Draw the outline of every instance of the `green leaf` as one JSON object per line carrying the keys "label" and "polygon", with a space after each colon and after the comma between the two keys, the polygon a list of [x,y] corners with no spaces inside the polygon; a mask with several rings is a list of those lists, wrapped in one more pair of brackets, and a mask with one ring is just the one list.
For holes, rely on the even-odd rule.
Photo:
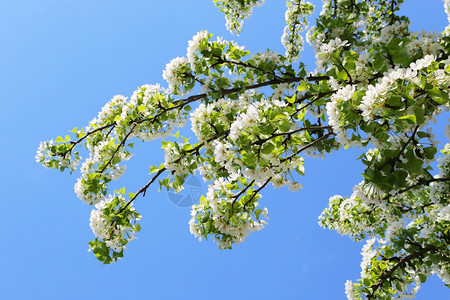
{"label": "green leaf", "polygon": [[423,148],[424,156],[425,158],[429,159],[433,159],[436,153],[437,153],[437,149],[434,147],[430,146],[430,147]]}
{"label": "green leaf", "polygon": [[425,120],[425,116],[424,109],[423,109],[419,107],[415,109],[414,112],[417,119],[417,122],[416,123],[420,124],[424,122]]}
{"label": "green leaf", "polygon": [[246,165],[251,168],[254,168],[257,162],[257,156],[253,153],[245,153],[243,156],[243,160]]}
{"label": "green leaf", "polygon": [[406,164],[406,169],[407,169],[409,173],[415,173],[420,171],[422,167],[423,161],[417,158],[412,158],[414,159],[410,159]]}
{"label": "green leaf", "polygon": [[394,96],[389,97],[386,101],[389,106],[394,107],[398,106],[402,101],[402,97],[397,95],[392,95]]}
{"label": "green leaf", "polygon": [[141,225],[137,223],[134,225],[134,228],[137,233],[138,232],[141,230]]}
{"label": "green leaf", "polygon": [[303,165],[298,165],[296,169],[295,169],[297,172],[299,174],[303,176],[304,176],[304,171],[305,169]]}
{"label": "green leaf", "polygon": [[296,100],[296,94],[295,94],[291,97],[285,97],[286,100],[290,103],[294,103]]}
{"label": "green leaf", "polygon": [[155,173],[159,171],[159,167],[155,166],[150,166],[150,174]]}
{"label": "green leaf", "polygon": [[211,52],[214,56],[220,57],[222,53],[222,49],[218,47],[214,47]]}
{"label": "green leaf", "polygon": [[429,256],[431,260],[434,263],[432,264],[437,264],[441,262],[439,261],[441,261],[439,256],[434,254],[430,254]]}
{"label": "green leaf", "polygon": [[285,133],[289,131],[291,126],[291,122],[289,120],[285,119],[281,119],[281,121],[279,123],[279,128],[281,132]]}
{"label": "green leaf", "polygon": [[423,138],[428,137],[431,135],[425,132],[419,131],[418,130],[417,134],[419,138]]}
{"label": "green leaf", "polygon": [[311,141],[311,137],[308,131],[306,130],[304,131],[303,131],[301,135],[304,140],[308,143],[312,142]]}
{"label": "green leaf", "polygon": [[401,64],[403,67],[407,67],[410,63],[410,56],[407,51],[406,48],[402,48],[400,51],[396,51],[392,56],[392,58],[395,64]]}
{"label": "green leaf", "polygon": [[329,70],[325,73],[329,76],[332,77],[337,78],[336,68],[333,68]]}
{"label": "green leaf", "polygon": [[123,255],[123,250],[119,251],[121,252],[113,252],[113,258],[121,258],[125,255]]}
{"label": "green leaf", "polygon": [[420,281],[421,283],[425,283],[427,278],[427,276],[423,274],[419,274],[418,277],[419,275]]}
{"label": "green leaf", "polygon": [[356,67],[356,65],[354,61],[347,60],[347,62],[345,64],[345,68],[348,70],[354,70]]}
{"label": "green leaf", "polygon": [[259,127],[259,131],[260,129],[261,133],[266,134],[272,134],[274,132],[275,128],[270,124],[260,124]]}
{"label": "green leaf", "polygon": [[301,81],[297,88],[297,91],[301,92],[302,91],[307,89],[307,83],[306,85],[305,81]]}
{"label": "green leaf", "polygon": [[378,71],[382,70],[385,66],[385,60],[382,56],[378,55],[373,61],[372,64],[373,68],[377,71]]}
{"label": "green leaf", "polygon": [[273,150],[275,147],[275,146],[272,142],[268,141],[270,142],[266,142],[263,146],[261,150],[262,153],[266,154],[270,154]]}
{"label": "green leaf", "polygon": [[414,123],[418,122],[417,121],[416,116],[414,115],[406,115],[401,117],[398,119],[404,120],[408,120]]}
{"label": "green leaf", "polygon": [[287,119],[287,116],[283,114],[277,114],[274,118],[274,120],[285,119]]}
{"label": "green leaf", "polygon": [[344,70],[340,71],[339,71],[338,75],[338,79],[341,81],[347,81],[348,77],[348,75],[346,71]]}
{"label": "green leaf", "polygon": [[189,151],[190,150],[193,148],[191,144],[186,144],[184,145],[183,146],[183,150]]}
{"label": "green leaf", "polygon": [[258,221],[261,213],[262,213],[262,209],[257,209],[255,212],[255,216]]}
{"label": "green leaf", "polygon": [[444,104],[448,102],[449,100],[449,98],[448,93],[441,91],[436,87],[433,87],[432,89],[428,91],[429,94],[432,99],[439,104]]}
{"label": "green leaf", "polygon": [[123,195],[125,195],[125,187],[123,187],[119,190],[119,194],[120,193]]}

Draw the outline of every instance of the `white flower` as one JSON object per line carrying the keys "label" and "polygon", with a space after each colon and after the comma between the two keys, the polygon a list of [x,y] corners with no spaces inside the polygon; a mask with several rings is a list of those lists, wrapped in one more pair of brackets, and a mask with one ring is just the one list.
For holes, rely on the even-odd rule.
{"label": "white flower", "polygon": [[361,278],[365,277],[367,270],[367,269],[371,262],[372,258],[376,255],[376,251],[371,249],[374,244],[376,240],[376,238],[372,238],[372,239],[367,240],[365,245],[363,246],[361,254],[363,257],[360,265],[361,267]]}
{"label": "white flower", "polygon": [[406,222],[404,219],[400,219],[392,222],[390,222],[390,225],[386,231],[385,238],[387,242],[390,242],[392,238],[399,234],[401,230],[405,228]]}
{"label": "white flower", "polygon": [[122,95],[115,95],[110,101],[103,106],[97,117],[98,120],[103,120],[107,117],[111,116],[114,110],[114,108],[120,108],[126,104],[127,97],[126,97]]}
{"label": "white flower", "polygon": [[230,139],[235,141],[239,137],[244,124],[243,125],[242,117],[240,116],[238,116],[236,120],[231,124],[230,128],[230,132],[229,137]]}
{"label": "white flower", "polygon": [[181,93],[181,87],[186,81],[185,77],[184,79],[185,73],[184,68],[187,68],[188,63],[188,59],[184,57],[176,57],[167,64],[162,76],[167,81],[169,85],[169,89],[170,89],[172,93],[183,95],[185,93]]}
{"label": "white flower", "polygon": [[214,156],[215,161],[219,163],[226,162],[228,159],[228,152],[224,144],[220,142],[216,142],[216,144],[214,150]]}
{"label": "white flower", "polygon": [[[450,24],[450,1],[448,0],[444,0],[444,8],[447,15],[448,21]],[[447,35],[449,35],[450,33],[450,25],[448,25],[445,29],[444,33]]]}
{"label": "white flower", "polygon": [[288,181],[284,179],[281,175],[277,174],[272,178],[271,182],[274,188],[278,188],[282,187],[288,183]]}
{"label": "white flower", "polygon": [[208,38],[208,32],[205,30],[203,30],[199,32],[188,42],[187,53],[187,60],[189,63],[192,70],[195,70],[195,64],[196,60],[195,55],[198,50],[199,45],[201,41],[207,38]]}
{"label": "white flower", "polygon": [[296,192],[304,187],[299,183],[295,182],[293,183],[289,186],[289,190],[295,192]]}
{"label": "white flower", "polygon": [[353,286],[353,282],[351,280],[347,280],[345,284],[345,293],[347,297],[348,300],[354,300],[356,299],[354,293]]}
{"label": "white flower", "polygon": [[432,55],[427,55],[421,59],[418,59],[417,61],[410,64],[410,68],[413,70],[420,70],[427,67],[431,65],[432,62],[436,60],[436,58]]}
{"label": "white flower", "polygon": [[431,267],[433,273],[437,274],[438,276],[445,284],[450,285],[450,274],[448,271],[448,266],[447,269],[445,265],[437,265],[433,264]]}

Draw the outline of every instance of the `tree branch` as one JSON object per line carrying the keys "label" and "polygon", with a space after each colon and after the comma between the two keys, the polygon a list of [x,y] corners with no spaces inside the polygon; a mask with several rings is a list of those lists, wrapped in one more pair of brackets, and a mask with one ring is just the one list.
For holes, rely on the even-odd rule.
{"label": "tree branch", "polygon": [[259,192],[271,181],[272,177],[269,177],[262,186],[255,191],[254,192],[253,194],[248,201],[244,204],[243,209],[245,209],[248,203],[250,203]]}
{"label": "tree branch", "polygon": [[137,197],[139,194],[143,193],[147,192],[146,191],[150,186],[166,169],[164,166],[163,168],[158,171],[150,180],[145,186],[141,187],[138,191],[127,203],[124,207],[120,209],[119,214],[123,212]]}
{"label": "tree branch", "polygon": [[399,259],[399,261],[390,269],[385,273],[383,273],[380,277],[380,278],[379,282],[371,286],[372,292],[372,293],[367,295],[366,299],[368,300],[372,299],[376,299],[375,292],[382,286],[385,281],[389,279],[392,274],[399,268],[406,264],[410,264],[410,262],[414,259],[424,256],[424,254],[432,250],[437,250],[439,249],[434,246],[430,245],[417,251]]}
{"label": "tree branch", "polygon": [[233,195],[234,200],[232,202],[232,207],[234,204],[240,196],[244,193],[252,186],[255,181],[256,180],[252,180],[248,185],[237,194],[234,197]]}
{"label": "tree branch", "polygon": [[100,171],[100,173],[103,173],[106,169],[111,163],[117,153],[122,146],[124,146],[125,143],[129,136],[130,136],[137,125],[134,125],[130,131],[124,138],[122,141],[117,147],[111,157],[108,161],[103,167]]}
{"label": "tree branch", "polygon": [[334,132],[330,132],[332,131],[329,132],[323,136],[319,138],[307,145],[301,148],[295,153],[279,161],[283,162],[287,160],[291,159],[303,151],[311,147],[325,139],[332,135],[334,135]]}

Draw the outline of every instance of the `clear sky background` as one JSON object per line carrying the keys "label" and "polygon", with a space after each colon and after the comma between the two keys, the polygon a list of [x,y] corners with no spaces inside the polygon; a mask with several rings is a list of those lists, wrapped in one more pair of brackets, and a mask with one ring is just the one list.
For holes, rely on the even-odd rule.
{"label": "clear sky background", "polygon": [[[266,5],[255,10],[252,18],[246,22],[242,36],[235,37],[226,32],[224,17],[209,0],[94,0],[0,0],[0,90],[1,158],[0,187],[2,191],[0,225],[0,299],[345,299],[344,284],[347,279],[356,280],[359,276],[362,245],[331,231],[321,229],[317,224],[317,218],[333,194],[350,195],[352,186],[361,181],[362,165],[355,159],[362,150],[335,153],[322,160],[306,160],[306,175],[301,182],[305,188],[294,194],[284,189],[265,189],[262,204],[269,208],[269,225],[260,232],[252,233],[246,242],[230,250],[219,250],[213,241],[198,242],[188,231],[189,209],[177,207],[170,202],[165,192],[157,193],[156,185],[134,203],[136,208],[143,216],[142,230],[130,244],[123,260],[107,266],[101,264],[88,250],[88,241],[94,238],[89,226],[90,207],[77,199],[73,189],[78,173],[71,175],[45,169],[36,163],[34,157],[40,141],[67,134],[74,126],[85,126],[114,94],[130,95],[141,84],[162,82],[162,70],[172,58],[186,55],[187,41],[201,29],[235,40],[252,52],[270,48],[283,53],[280,38],[283,29],[285,0],[266,0]],[[149,180],[148,165],[161,163],[163,156],[159,141],[149,143],[136,143],[136,152],[118,186],[126,185],[128,193],[135,191]],[[442,31],[447,23],[441,0],[408,0],[403,9],[411,18],[413,30],[423,29]],[[417,299],[450,299],[450,292],[434,275],[422,286]],[[312,66],[313,55],[309,48],[302,59]],[[440,127],[447,123],[448,114],[440,118]]]}

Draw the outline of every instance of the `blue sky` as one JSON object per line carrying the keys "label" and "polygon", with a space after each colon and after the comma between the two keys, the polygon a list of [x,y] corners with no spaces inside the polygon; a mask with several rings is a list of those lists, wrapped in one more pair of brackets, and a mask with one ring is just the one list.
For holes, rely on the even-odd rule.
{"label": "blue sky", "polygon": [[[116,264],[104,266],[89,252],[87,242],[93,238],[89,225],[90,208],[77,199],[72,189],[77,176],[48,170],[35,163],[34,156],[40,141],[64,135],[75,126],[84,126],[114,94],[129,96],[138,85],[162,82],[162,70],[172,58],[185,55],[187,42],[194,34],[202,29],[235,40],[252,52],[269,48],[283,52],[280,41],[284,18],[284,0],[266,0],[266,5],[255,10],[253,18],[247,21],[240,37],[234,37],[225,31],[224,18],[210,1],[162,0],[92,0],[1,0],[0,5],[0,119],[2,131],[0,154],[2,161],[0,184],[2,192],[0,226],[3,240],[0,252],[0,299],[294,299],[345,299],[344,284],[347,279],[358,279],[360,271],[360,245],[332,231],[324,230],[317,225],[317,218],[333,194],[350,195],[352,186],[361,181],[362,166],[355,160],[361,150],[334,153],[323,160],[307,160],[303,190],[293,194],[286,189],[264,191],[263,205],[269,208],[270,224],[262,231],[251,234],[247,241],[230,251],[219,250],[213,241],[199,242],[188,232],[189,209],[174,206],[164,192],[158,193],[155,186],[134,204],[143,216],[142,230],[129,246],[124,259]],[[148,181],[148,165],[159,163],[164,157],[158,141],[151,143],[136,143],[136,153],[120,183],[131,193]],[[413,29],[442,30],[447,24],[441,0],[411,0],[404,7],[404,12],[411,16]],[[434,275],[422,286],[417,299],[450,299],[450,293]],[[312,65],[312,53],[302,55],[305,61]],[[447,122],[448,114],[440,118],[441,126]]]}

